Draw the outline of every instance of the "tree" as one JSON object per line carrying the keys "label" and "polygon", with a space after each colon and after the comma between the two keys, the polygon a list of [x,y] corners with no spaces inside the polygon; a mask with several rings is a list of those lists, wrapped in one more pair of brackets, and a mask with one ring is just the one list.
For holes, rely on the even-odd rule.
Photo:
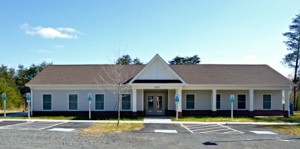
{"label": "tree", "polygon": [[115,64],[105,66],[102,70],[101,69],[97,75],[97,78],[94,78],[96,82],[99,89],[102,90],[106,90],[112,94],[115,97],[116,101],[116,105],[118,116],[117,126],[119,126],[119,123],[121,115],[121,110],[122,98],[128,96],[126,93],[130,92],[131,88],[127,83],[133,76],[135,70],[130,70],[128,64],[132,63],[131,62],[131,59],[129,55],[123,55],[121,58],[120,55],[117,55],[118,58],[114,61]]}
{"label": "tree", "polygon": [[[7,101],[7,108],[20,108],[22,101],[22,99],[14,80],[15,70],[12,68],[8,68],[7,66],[1,65],[0,70],[0,95],[4,92],[6,92],[8,98]],[[0,107],[3,107],[2,102],[0,102]]]}
{"label": "tree", "polygon": [[124,56],[120,57],[116,60],[116,64],[118,64],[127,65],[132,63],[132,59],[131,59],[130,55],[126,54],[128,55],[122,55]]}
{"label": "tree", "polygon": [[133,64],[138,65],[142,65],[143,64],[140,60],[139,58],[135,58],[133,61]]}
{"label": "tree", "polygon": [[118,57],[115,63],[116,64],[120,64],[127,65],[132,64],[139,65],[143,64],[140,60],[139,58],[136,58],[132,60],[131,56],[127,54],[125,55],[121,55],[123,56]]}
{"label": "tree", "polygon": [[199,57],[197,56],[199,55],[195,55],[191,57],[183,57],[177,56],[170,61],[168,62],[172,65],[179,65],[186,64],[190,64],[194,65],[195,64],[199,64],[201,62]]}
{"label": "tree", "polygon": [[16,76],[14,77],[15,79],[15,81],[20,90],[20,92],[22,95],[26,93],[26,92],[30,92],[30,89],[24,85],[28,82],[44,69],[48,66],[51,65],[52,65],[52,63],[48,63],[44,61],[40,64],[37,65],[33,64],[28,68],[26,68],[22,65],[19,65],[18,68],[18,72]]}
{"label": "tree", "polygon": [[[296,85],[299,79],[297,79],[298,77],[299,58],[300,44],[300,14],[299,14],[293,19],[292,23],[293,24],[289,26],[289,32],[283,33],[283,36],[287,37],[287,41],[284,41],[287,47],[287,49],[289,52],[283,59],[283,63],[284,63],[289,66],[289,67],[294,68],[294,77],[293,81]],[[296,92],[296,87],[295,85],[293,89],[294,97],[294,109],[297,110],[298,110],[298,102]]]}

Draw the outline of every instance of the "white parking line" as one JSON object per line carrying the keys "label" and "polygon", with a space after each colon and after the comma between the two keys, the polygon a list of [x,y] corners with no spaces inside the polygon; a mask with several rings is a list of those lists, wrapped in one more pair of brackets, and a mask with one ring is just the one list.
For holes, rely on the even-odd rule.
{"label": "white parking line", "polygon": [[66,128],[54,128],[52,129],[47,130],[50,131],[58,131],[67,132],[71,132],[75,130],[76,129]]}
{"label": "white parking line", "polygon": [[62,123],[53,124],[53,125],[42,128],[41,128],[37,130],[42,130],[53,127],[59,125],[66,123],[67,122],[60,122]]}
{"label": "white parking line", "polygon": [[181,123],[180,124],[180,125],[190,132],[193,133],[193,131],[192,131],[184,125]]}
{"label": "white parking line", "polygon": [[31,121],[27,122],[23,122],[15,124],[3,126],[0,127],[0,129],[9,129],[9,127],[20,125],[25,124],[32,123],[34,122]]}
{"label": "white parking line", "polygon": [[239,131],[226,126],[220,124],[220,126],[224,127],[237,132],[243,134],[245,133],[240,131]]}
{"label": "white parking line", "polygon": [[269,131],[249,131],[256,134],[264,134],[273,135],[277,134],[277,133]]}
{"label": "white parking line", "polygon": [[207,133],[224,134],[244,134],[243,132],[239,131],[223,125],[219,124],[206,125],[200,124],[185,124],[185,125],[181,123],[181,126],[188,130],[189,132],[194,133]]}
{"label": "white parking line", "polygon": [[215,132],[220,131],[227,130],[229,129],[222,128],[224,129],[213,130],[201,132],[199,133],[204,133]]}
{"label": "white parking line", "polygon": [[205,128],[193,129],[193,131],[201,131],[206,130],[219,129],[224,129],[221,127],[222,128],[218,127],[212,127],[210,128]]}
{"label": "white parking line", "polygon": [[197,128],[201,127],[202,128],[206,128],[219,127],[219,125],[206,125],[200,126],[202,125],[194,126],[189,126],[189,125],[186,127],[193,129],[193,128]]}
{"label": "white parking line", "polygon": [[229,131],[222,133],[224,134],[235,133],[239,133],[240,135],[240,133],[234,130],[230,131]]}
{"label": "white parking line", "polygon": [[155,133],[178,133],[177,130],[154,130]]}

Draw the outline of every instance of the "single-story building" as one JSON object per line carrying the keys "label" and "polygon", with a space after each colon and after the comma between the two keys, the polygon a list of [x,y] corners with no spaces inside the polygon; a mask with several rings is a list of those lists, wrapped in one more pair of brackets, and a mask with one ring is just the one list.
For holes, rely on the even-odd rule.
{"label": "single-story building", "polygon": [[[123,115],[145,116],[148,115],[175,115],[176,108],[175,103],[175,95],[179,96],[178,108],[179,116],[229,115],[230,115],[231,105],[229,98],[233,95],[235,99],[233,105],[234,115],[247,116],[274,116],[280,115],[289,116],[289,101],[291,90],[294,84],[288,79],[267,65],[213,64],[181,65],[169,65],[157,54],[147,65],[123,65],[124,74],[122,78],[123,85],[127,85],[130,89],[122,93],[121,107]],[[117,99],[112,91],[108,87],[111,82],[111,76],[107,72],[112,65],[51,65],[46,68],[29,82],[25,84],[31,88],[31,113],[34,115],[78,115],[87,114],[89,110],[89,103],[87,99],[88,94],[92,94],[92,102],[91,107],[92,115],[104,116],[117,114]]]}

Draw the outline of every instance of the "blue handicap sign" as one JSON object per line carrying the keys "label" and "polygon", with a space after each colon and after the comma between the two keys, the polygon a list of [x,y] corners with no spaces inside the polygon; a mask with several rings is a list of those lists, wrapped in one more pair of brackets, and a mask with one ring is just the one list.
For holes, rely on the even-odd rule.
{"label": "blue handicap sign", "polygon": [[30,102],[31,98],[31,94],[30,93],[26,93],[26,99],[28,103]]}
{"label": "blue handicap sign", "polygon": [[179,94],[176,94],[175,97],[175,102],[178,103],[179,101]]}
{"label": "blue handicap sign", "polygon": [[5,92],[3,93],[2,94],[2,100],[5,101],[6,101],[7,96]]}
{"label": "blue handicap sign", "polygon": [[234,95],[230,95],[230,101],[232,104],[235,100]]}
{"label": "blue handicap sign", "polygon": [[90,94],[88,94],[88,101],[92,101],[92,95]]}

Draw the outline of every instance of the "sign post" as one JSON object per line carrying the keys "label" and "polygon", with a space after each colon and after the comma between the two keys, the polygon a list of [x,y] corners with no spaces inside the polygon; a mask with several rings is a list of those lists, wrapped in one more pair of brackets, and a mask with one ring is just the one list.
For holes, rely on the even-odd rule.
{"label": "sign post", "polygon": [[30,114],[31,108],[30,104],[31,100],[31,97],[30,93],[26,93],[26,100],[28,104],[28,119],[30,119]]}
{"label": "sign post", "polygon": [[231,118],[233,121],[233,104],[235,100],[235,96],[233,94],[231,95],[230,96],[231,110]]}
{"label": "sign post", "polygon": [[4,117],[6,117],[6,100],[7,96],[5,92],[3,93],[2,94],[2,98],[4,105]]}
{"label": "sign post", "polygon": [[176,120],[178,120],[178,110],[179,98],[179,94],[176,94],[175,97],[176,111]]}
{"label": "sign post", "polygon": [[92,94],[88,94],[88,98],[89,106],[89,119],[91,119],[91,104],[92,98]]}

